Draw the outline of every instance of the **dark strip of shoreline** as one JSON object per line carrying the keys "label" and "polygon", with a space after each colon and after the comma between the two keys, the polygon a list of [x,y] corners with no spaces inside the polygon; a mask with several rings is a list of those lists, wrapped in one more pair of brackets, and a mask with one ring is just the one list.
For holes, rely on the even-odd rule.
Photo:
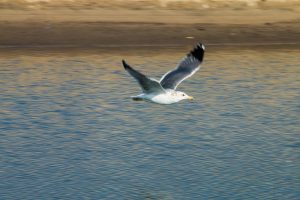
{"label": "dark strip of shoreline", "polygon": [[300,44],[300,22],[272,23],[268,23],[260,25],[200,24],[175,24],[153,23],[142,23],[114,22],[110,23],[106,22],[0,22],[0,48],[24,48],[28,47],[49,48],[53,47],[56,48],[64,47],[69,48],[114,48],[164,46],[181,46],[192,45],[199,41],[209,45],[227,45],[231,46],[240,45],[296,45]]}

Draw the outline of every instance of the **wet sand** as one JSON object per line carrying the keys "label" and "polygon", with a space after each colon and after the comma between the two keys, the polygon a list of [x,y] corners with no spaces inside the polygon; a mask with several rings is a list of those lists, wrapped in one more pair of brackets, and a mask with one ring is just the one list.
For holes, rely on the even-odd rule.
{"label": "wet sand", "polygon": [[300,45],[300,16],[297,8],[274,9],[267,9],[249,8],[245,9],[227,8],[220,8],[196,10],[170,9],[154,8],[141,10],[132,8],[115,8],[111,7],[105,8],[98,8],[89,10],[83,9],[54,8],[43,9],[26,9],[4,8],[0,9],[0,48],[7,48],[31,47],[48,48],[87,48],[118,47],[122,48],[135,47],[168,46],[183,46],[195,44],[196,42],[201,41],[208,45],[267,45],[271,44],[284,45]]}

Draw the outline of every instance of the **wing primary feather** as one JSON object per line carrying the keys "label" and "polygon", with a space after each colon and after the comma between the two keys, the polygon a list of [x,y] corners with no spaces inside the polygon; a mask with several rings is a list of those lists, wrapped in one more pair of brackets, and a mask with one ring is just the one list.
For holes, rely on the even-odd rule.
{"label": "wing primary feather", "polygon": [[131,76],[135,78],[141,87],[144,92],[148,93],[152,92],[156,92],[159,93],[164,92],[164,90],[160,84],[160,83],[154,80],[149,78],[143,74],[134,69],[125,62],[125,60],[122,60],[122,65],[123,63],[124,68]]}
{"label": "wing primary feather", "polygon": [[199,43],[187,56],[192,56],[198,60],[198,61],[202,62],[203,60],[205,48],[203,44]]}
{"label": "wing primary feather", "polygon": [[162,77],[160,83],[164,89],[176,89],[176,88],[182,81],[191,76],[200,68],[200,64],[202,63],[204,55],[205,48],[203,44],[202,43],[198,43],[196,47],[191,51],[187,55],[178,65],[175,69],[168,72]]}

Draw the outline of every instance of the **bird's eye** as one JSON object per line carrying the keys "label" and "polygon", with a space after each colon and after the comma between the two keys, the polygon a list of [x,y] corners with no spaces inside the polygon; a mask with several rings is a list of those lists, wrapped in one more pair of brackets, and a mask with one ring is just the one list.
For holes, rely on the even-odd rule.
{"label": "bird's eye", "polygon": [[185,94],[182,94],[182,96],[185,96]]}

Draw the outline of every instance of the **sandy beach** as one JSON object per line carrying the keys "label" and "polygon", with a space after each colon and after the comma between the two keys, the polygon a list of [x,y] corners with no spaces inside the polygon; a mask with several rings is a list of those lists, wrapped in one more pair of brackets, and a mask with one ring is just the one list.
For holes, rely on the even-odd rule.
{"label": "sandy beach", "polygon": [[149,1],[132,1],[128,4],[121,1],[111,1],[116,3],[109,3],[103,0],[101,5],[88,0],[76,1],[34,1],[8,1],[0,4],[0,47],[5,48],[32,47],[41,47],[45,48],[54,47],[87,48],[153,46],[181,46],[194,44],[200,40],[208,45],[261,45],[269,44],[300,45],[300,28],[299,1],[293,1],[288,4],[273,3],[252,5],[244,4],[229,4],[223,5],[224,1],[215,2],[212,4],[200,2],[196,3],[191,1],[184,4],[169,4],[163,5],[149,4]]}

